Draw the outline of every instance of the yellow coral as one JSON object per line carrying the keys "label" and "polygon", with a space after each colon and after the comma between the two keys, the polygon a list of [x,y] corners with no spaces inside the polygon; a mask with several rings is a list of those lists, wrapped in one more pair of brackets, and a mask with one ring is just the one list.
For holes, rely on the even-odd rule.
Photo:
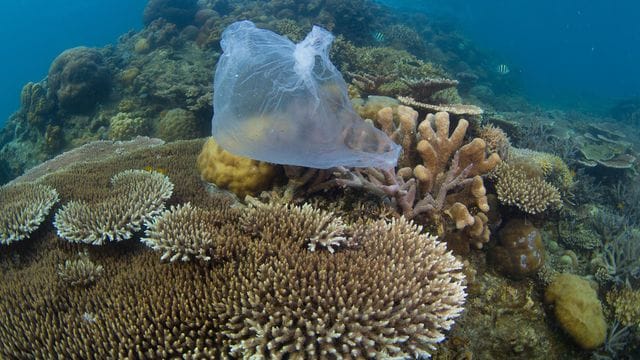
{"label": "yellow coral", "polygon": [[590,286],[589,282],[576,275],[566,273],[557,276],[546,290],[544,299],[546,303],[553,303],[555,306],[555,315],[557,320],[561,326],[575,341],[582,349],[594,349],[602,345],[605,340],[607,327],[603,313],[601,303],[597,296],[596,291]]}
{"label": "yellow coral", "polygon": [[204,145],[202,150],[197,160],[197,165],[203,179],[208,182],[213,183],[221,188],[229,190],[241,197],[252,194],[255,194],[272,186],[278,175],[278,168],[274,165],[234,155],[221,148],[211,137]]}

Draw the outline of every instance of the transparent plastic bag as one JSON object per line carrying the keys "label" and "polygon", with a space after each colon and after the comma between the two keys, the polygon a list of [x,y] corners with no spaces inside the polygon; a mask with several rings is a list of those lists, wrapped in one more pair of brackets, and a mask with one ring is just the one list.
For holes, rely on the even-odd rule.
{"label": "transparent plastic bag", "polygon": [[333,39],[332,34],[316,25],[302,42],[295,44],[285,37],[263,29],[258,29],[251,21],[240,21],[231,25],[223,32],[221,43],[223,53],[216,68],[214,84],[214,114],[212,124],[212,134],[218,144],[231,153],[267,162],[318,168],[328,168],[336,166],[389,168],[395,166],[401,149],[384,133],[360,118],[353,109],[347,94],[347,86],[340,73],[329,60],[328,51]]}

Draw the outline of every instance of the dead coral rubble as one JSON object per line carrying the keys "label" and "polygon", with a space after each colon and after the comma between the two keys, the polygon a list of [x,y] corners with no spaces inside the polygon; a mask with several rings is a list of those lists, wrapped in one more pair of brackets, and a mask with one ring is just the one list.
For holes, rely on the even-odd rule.
{"label": "dead coral rubble", "polygon": [[61,208],[56,215],[54,222],[59,236],[69,241],[97,245],[101,245],[107,241],[120,241],[131,238],[134,232],[141,230],[143,224],[159,214],[164,208],[164,202],[172,195],[173,185],[167,176],[159,173],[141,170],[127,170],[113,176],[111,180],[112,194],[105,199],[91,203],[84,201],[70,201]]}
{"label": "dead coral rubble", "polygon": [[49,212],[51,208],[58,200],[58,194],[56,190],[48,186],[39,184],[29,183],[21,183],[23,184],[8,185],[0,187],[0,244],[7,244],[27,238],[31,232],[38,228]]}

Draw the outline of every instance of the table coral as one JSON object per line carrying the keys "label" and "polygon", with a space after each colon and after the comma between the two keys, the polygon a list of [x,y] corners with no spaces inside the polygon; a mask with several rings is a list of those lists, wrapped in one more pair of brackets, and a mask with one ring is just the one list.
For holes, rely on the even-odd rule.
{"label": "table coral", "polygon": [[112,193],[104,199],[97,199],[92,202],[73,200],[64,205],[56,214],[54,224],[60,237],[71,242],[101,245],[107,241],[120,241],[131,238],[136,231],[140,231],[145,222],[149,222],[164,209],[164,202],[172,195],[173,185],[167,176],[159,173],[140,170],[127,170],[113,176],[111,180],[112,188]]}
{"label": "table coral", "polygon": [[24,183],[20,184],[7,185],[0,187],[0,244],[9,244],[13,242],[22,240],[28,237],[30,233],[37,229],[44,220],[51,208],[58,200],[58,194],[56,190],[48,186],[39,184],[29,183]]}

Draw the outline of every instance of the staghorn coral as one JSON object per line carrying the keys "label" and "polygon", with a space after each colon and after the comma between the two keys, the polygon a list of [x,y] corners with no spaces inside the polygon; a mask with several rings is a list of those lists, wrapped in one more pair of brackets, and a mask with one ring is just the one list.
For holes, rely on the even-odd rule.
{"label": "staghorn coral", "polygon": [[0,244],[7,244],[27,238],[29,234],[38,228],[49,212],[51,208],[58,200],[58,194],[56,190],[48,186],[39,184],[29,183],[7,185],[0,187]]}
{"label": "staghorn coral", "polygon": [[213,138],[209,138],[204,145],[200,154],[197,160],[197,166],[200,172],[202,179],[213,184],[223,189],[228,189],[237,195],[242,198],[247,195],[256,193],[267,189],[272,186],[278,175],[278,171],[275,165],[234,155],[221,148]]}
{"label": "staghorn coral", "polygon": [[59,264],[57,267],[57,274],[61,280],[71,286],[86,287],[94,283],[102,276],[104,269],[102,265],[97,265],[89,259],[88,252],[79,253],[79,258],[75,260],[66,260],[64,264]]}
{"label": "staghorn coral", "polygon": [[228,201],[219,202],[213,209],[204,209],[194,206],[190,203],[174,206],[166,210],[147,225],[146,237],[141,239],[143,243],[157,251],[162,252],[161,260],[176,261],[188,261],[194,258],[205,261],[219,261],[234,252],[232,245],[241,243],[246,240],[233,224],[234,215],[238,212],[229,206],[233,205]]}
{"label": "staghorn coral", "polygon": [[113,176],[111,180],[112,192],[108,197],[93,202],[81,201],[70,201],[61,208],[55,216],[54,225],[56,226],[58,235],[68,241],[97,245],[101,245],[106,241],[120,241],[131,238],[134,232],[141,230],[143,224],[159,214],[164,208],[164,202],[172,195],[173,185],[167,176],[159,173],[140,170],[127,170]]}
{"label": "staghorn coral", "polygon": [[549,209],[559,209],[563,206],[560,194],[557,188],[538,177],[531,177],[526,173],[518,168],[505,163],[503,163],[495,169],[491,175],[495,182],[495,186],[498,198],[501,202],[508,205],[515,206],[526,213],[533,214],[541,213]]}

